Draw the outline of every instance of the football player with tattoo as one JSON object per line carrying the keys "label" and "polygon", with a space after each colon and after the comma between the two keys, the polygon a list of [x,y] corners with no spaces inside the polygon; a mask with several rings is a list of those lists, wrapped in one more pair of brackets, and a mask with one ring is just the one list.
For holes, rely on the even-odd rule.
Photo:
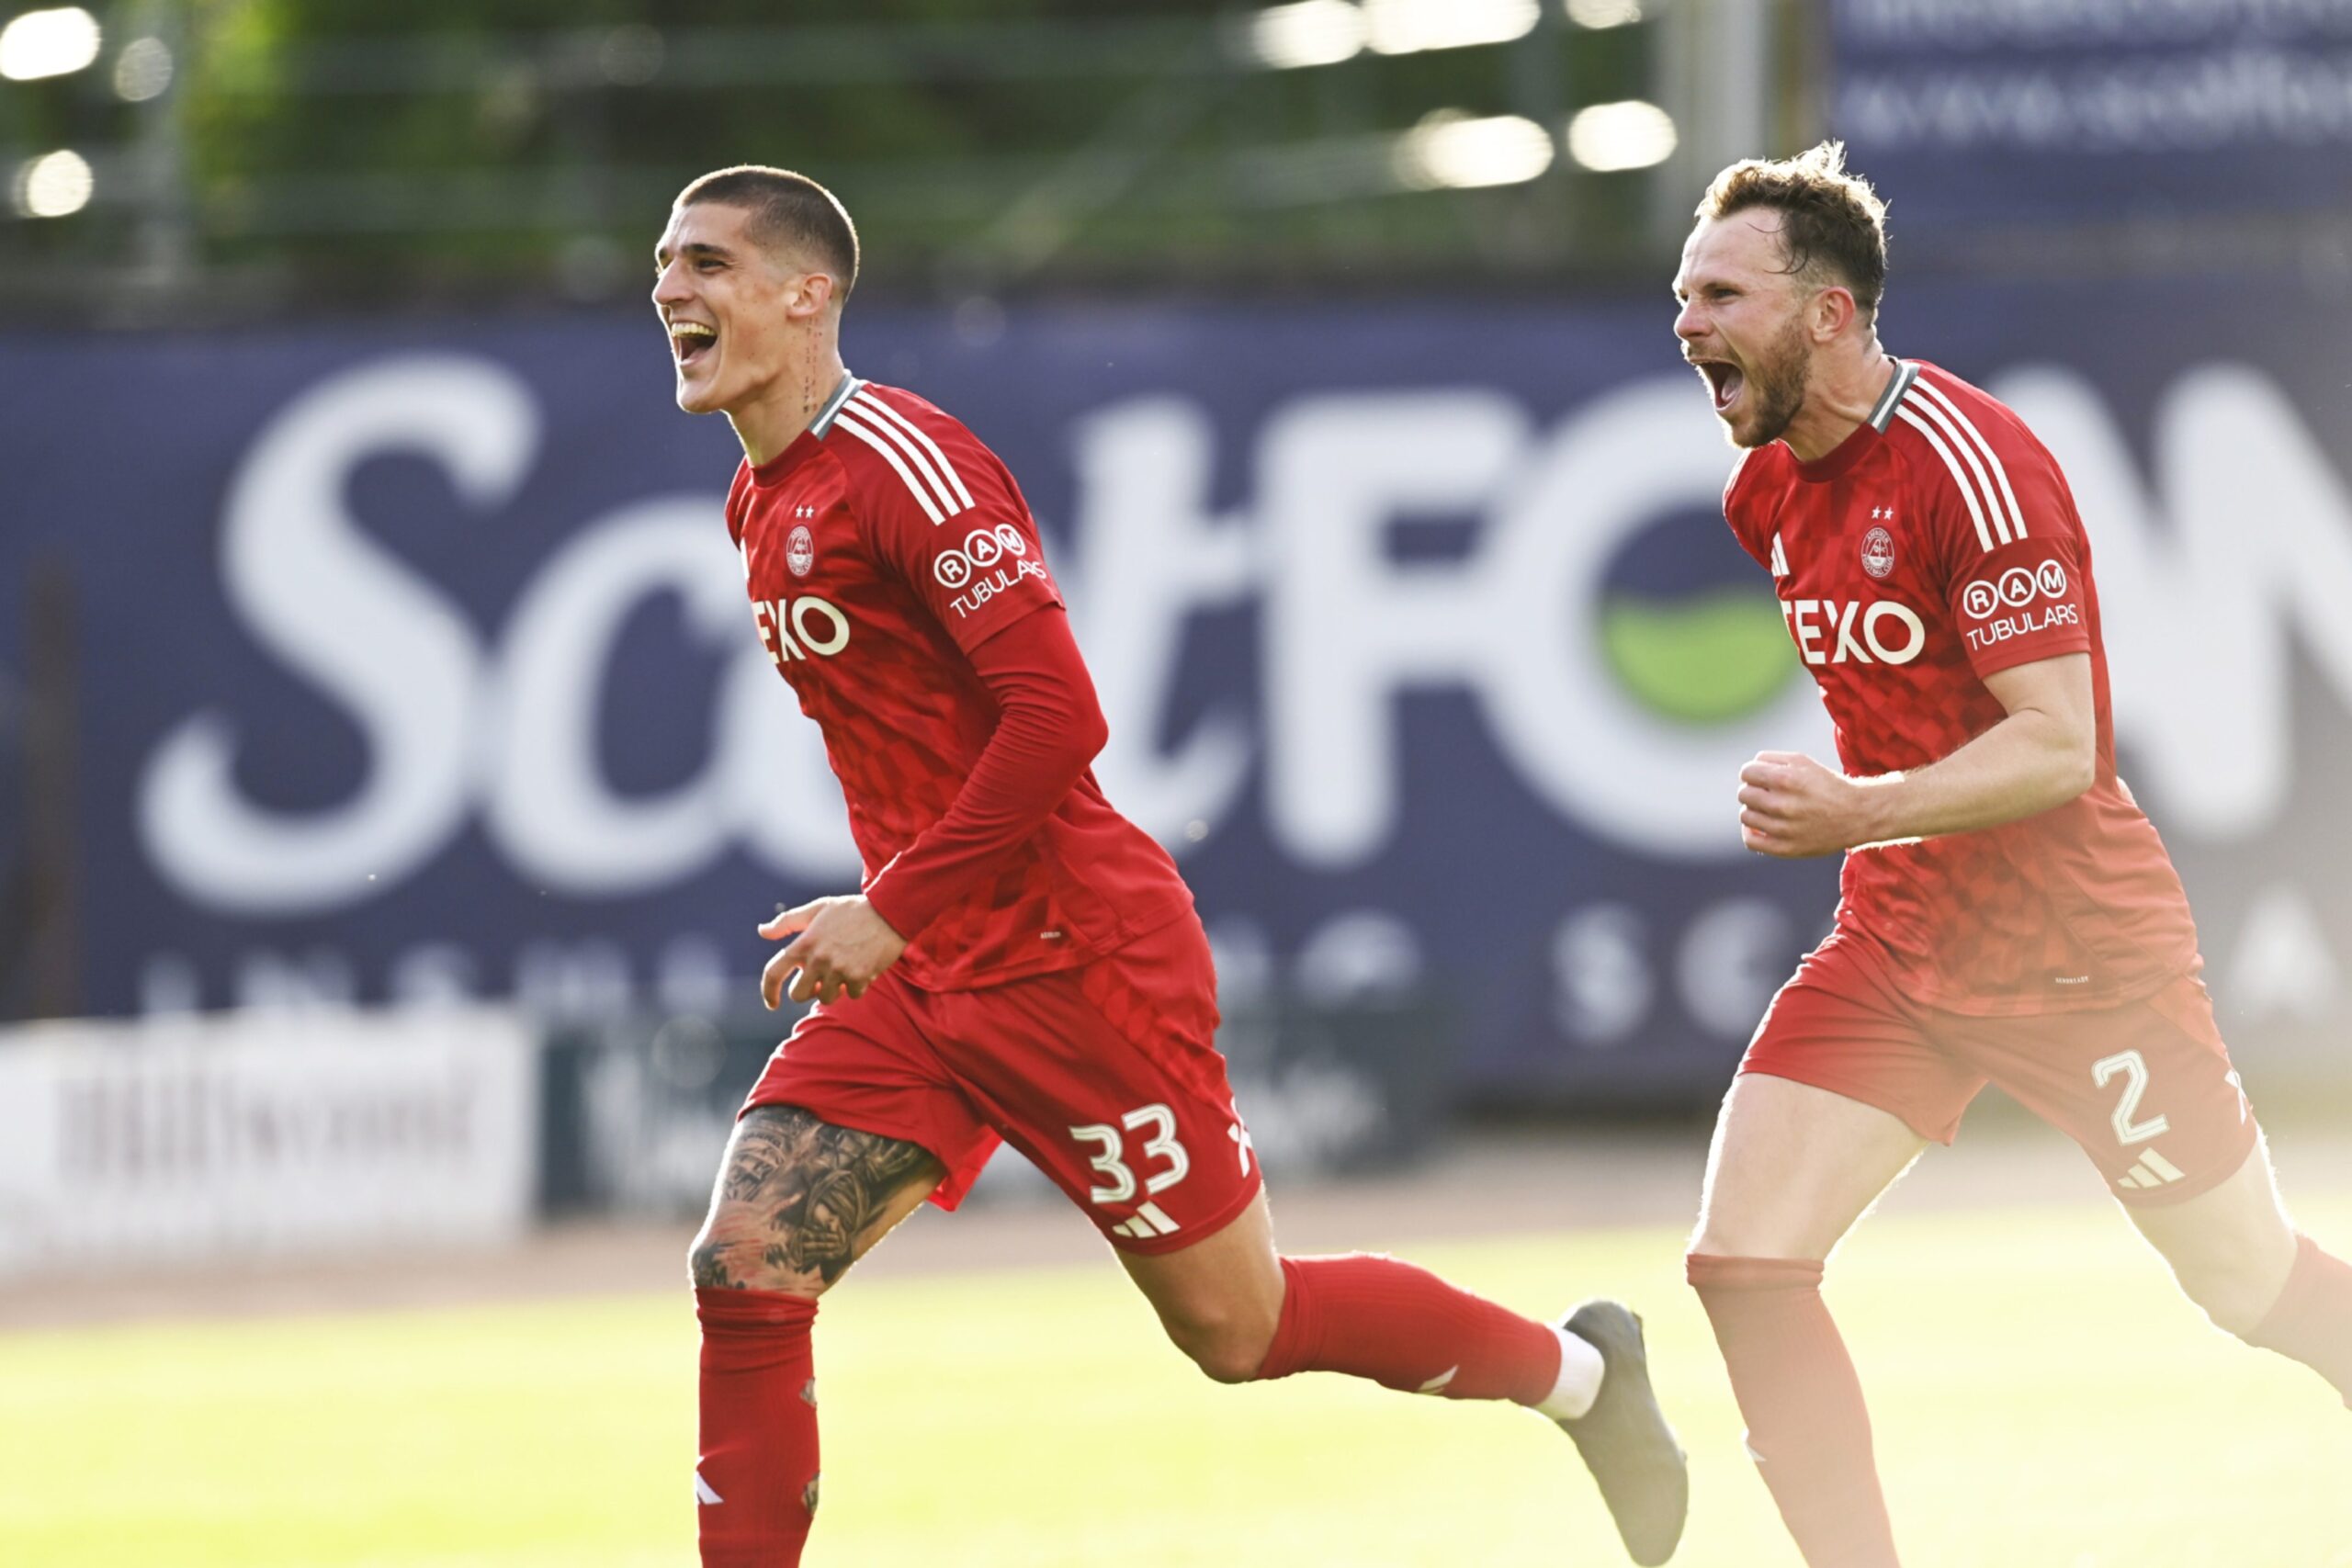
{"label": "football player with tattoo", "polygon": [[1990,1080],[2075,1140],[2189,1295],[2222,1330],[2310,1366],[2352,1401],[2352,1269],[2296,1232],[2278,1199],[2268,1156],[2215,1023],[2188,905],[2159,836],[2118,775],[2090,541],[2057,462],[2010,409],[1937,366],[1888,355],[1875,331],[1887,265],[1882,202],[1830,143],[1792,160],[1735,164],[1707,191],[1676,277],[1677,333],[1741,458],[1724,503],[1738,543],[1773,580],[1792,639],[1836,725],[1838,767],[1787,751],[1760,754],[1742,771],[1737,798],[1744,844],[1766,856],[1845,855],[1836,925],[1770,1005],[1723,1107],[1687,1272],[1713,1325],[1758,1467],[1806,1561],[1817,1568],[1892,1568],[1897,1560],[1856,1373],[1819,1293],[1825,1258],[1929,1140],[1950,1143],[1968,1102]]}
{"label": "football player with tattoo", "polygon": [[1684,1460],[1651,1393],[1639,1322],[1616,1303],[1587,1303],[1556,1325],[1527,1319],[1387,1256],[1293,1258],[1277,1250],[1260,1172],[1213,1039],[1218,1020],[1210,951],[1189,892],[1167,853],[1108,805],[1090,769],[1106,729],[1031,513],[1007,468],[964,424],[913,393],[864,380],[844,367],[838,333],[859,265],[853,223],[829,191],[796,173],[741,166],[698,178],[678,197],[659,245],[653,300],[671,340],[680,408],[728,415],[745,452],[725,506],[757,634],[825,742],[865,869],[862,891],[790,908],[760,927],[780,948],[762,976],[764,999],[816,1002],[778,1049],[741,1111],[690,1261],[702,1334],[698,1506],[702,1562],[711,1568],[778,1568],[798,1562],[819,1495],[818,1407],[809,1341],[820,1298],[854,1261],[925,1200],[954,1209],[1001,1140],[1014,1145],[1095,1223],[1180,1350],[1225,1383],[1327,1370],[1446,1399],[1511,1400],[1559,1423],[1575,1440],[1637,1562],[1665,1562],[1679,1536],[1687,1500]]}

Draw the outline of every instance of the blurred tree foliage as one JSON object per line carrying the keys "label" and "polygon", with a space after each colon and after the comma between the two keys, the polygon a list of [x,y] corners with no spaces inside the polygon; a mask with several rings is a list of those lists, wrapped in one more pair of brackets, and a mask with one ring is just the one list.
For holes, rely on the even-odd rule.
{"label": "blurred tree foliage", "polygon": [[[906,293],[990,287],[1374,282],[1607,265],[1638,231],[1638,178],[1566,174],[1509,188],[1414,193],[1363,180],[1317,188],[1320,150],[1369,146],[1437,111],[1526,114],[1553,122],[1569,107],[1643,92],[1646,28],[1583,34],[1556,21],[1514,43],[1351,61],[1306,71],[1247,71],[1230,41],[1259,7],[1222,0],[123,0],[107,18],[111,33],[168,13],[180,33],[182,68],[173,99],[198,257],[215,270],[261,269],[318,295],[376,297],[554,287],[584,299],[631,288],[673,192],[703,169],[747,160],[802,168],[839,189],[861,224],[876,287]],[[1314,155],[1283,166],[1286,148]]]}

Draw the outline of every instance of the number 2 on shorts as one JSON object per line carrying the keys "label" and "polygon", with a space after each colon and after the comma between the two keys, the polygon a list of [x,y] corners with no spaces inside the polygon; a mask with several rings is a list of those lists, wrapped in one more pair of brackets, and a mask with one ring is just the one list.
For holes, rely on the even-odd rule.
{"label": "number 2 on shorts", "polygon": [[2127,1146],[2152,1139],[2170,1130],[2167,1117],[2160,1114],[2144,1122],[2133,1121],[2151,1078],[2144,1059],[2138,1050],[2129,1050],[2100,1059],[2091,1068],[2096,1087],[2105,1088],[2119,1074],[2127,1078],[2120,1100],[2110,1119],[2120,1143]]}
{"label": "number 2 on shorts", "polygon": [[1155,1130],[1143,1145],[1143,1157],[1163,1161],[1166,1168],[1148,1175],[1140,1186],[1145,1194],[1156,1194],[1183,1179],[1189,1171],[1189,1155],[1176,1136],[1176,1117],[1167,1105],[1154,1102],[1125,1112],[1117,1127],[1107,1123],[1073,1126],[1069,1130],[1075,1140],[1097,1145],[1090,1165],[1106,1182],[1090,1189],[1089,1199],[1097,1205],[1124,1203],[1132,1200],[1138,1190],[1136,1173],[1125,1162],[1124,1129],[1136,1132],[1150,1126]]}

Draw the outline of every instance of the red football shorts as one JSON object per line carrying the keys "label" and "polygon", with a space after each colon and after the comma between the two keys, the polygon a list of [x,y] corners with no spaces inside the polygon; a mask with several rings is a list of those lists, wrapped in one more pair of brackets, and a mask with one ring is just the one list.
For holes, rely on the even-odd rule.
{"label": "red football shorts", "polygon": [[2209,994],[2196,973],[2184,975],[2144,999],[2110,1009],[1999,1018],[1968,1016],[1921,1006],[1905,997],[1864,943],[1839,933],[1808,956],[1770,1004],[1739,1070],[1792,1079],[1884,1110],[1927,1138],[1950,1144],[1967,1105],[1989,1080],[2079,1144],[2122,1202],[2153,1205],[2182,1201],[2212,1189],[2237,1172],[2259,1134],[2215,1021]]}
{"label": "red football shorts", "polygon": [[860,998],[814,1007],[778,1048],[743,1107],[797,1105],[834,1124],[913,1143],[933,1155],[947,1169],[931,1201],[951,1211],[959,1203],[1001,1141],[1012,1144],[1087,1213],[1115,1247],[1136,1253],[1170,1252],[1213,1235],[1242,1213],[1262,1181],[1213,1037],[1219,1020],[1209,945],[1197,918],[1189,913],[1079,968],[970,991],[923,991],[886,972]]}

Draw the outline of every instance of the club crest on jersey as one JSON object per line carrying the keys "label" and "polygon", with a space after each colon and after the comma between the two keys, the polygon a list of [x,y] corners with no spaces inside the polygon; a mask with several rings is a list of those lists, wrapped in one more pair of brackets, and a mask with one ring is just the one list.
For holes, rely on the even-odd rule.
{"label": "club crest on jersey", "polygon": [[811,530],[804,525],[796,526],[788,536],[786,547],[786,563],[795,576],[806,577],[815,565],[816,550]]}
{"label": "club crest on jersey", "polygon": [[1882,526],[1874,526],[1865,536],[1861,545],[1860,560],[1864,570],[1874,580],[1883,580],[1891,574],[1895,565],[1895,550],[1894,539],[1888,530]]}

